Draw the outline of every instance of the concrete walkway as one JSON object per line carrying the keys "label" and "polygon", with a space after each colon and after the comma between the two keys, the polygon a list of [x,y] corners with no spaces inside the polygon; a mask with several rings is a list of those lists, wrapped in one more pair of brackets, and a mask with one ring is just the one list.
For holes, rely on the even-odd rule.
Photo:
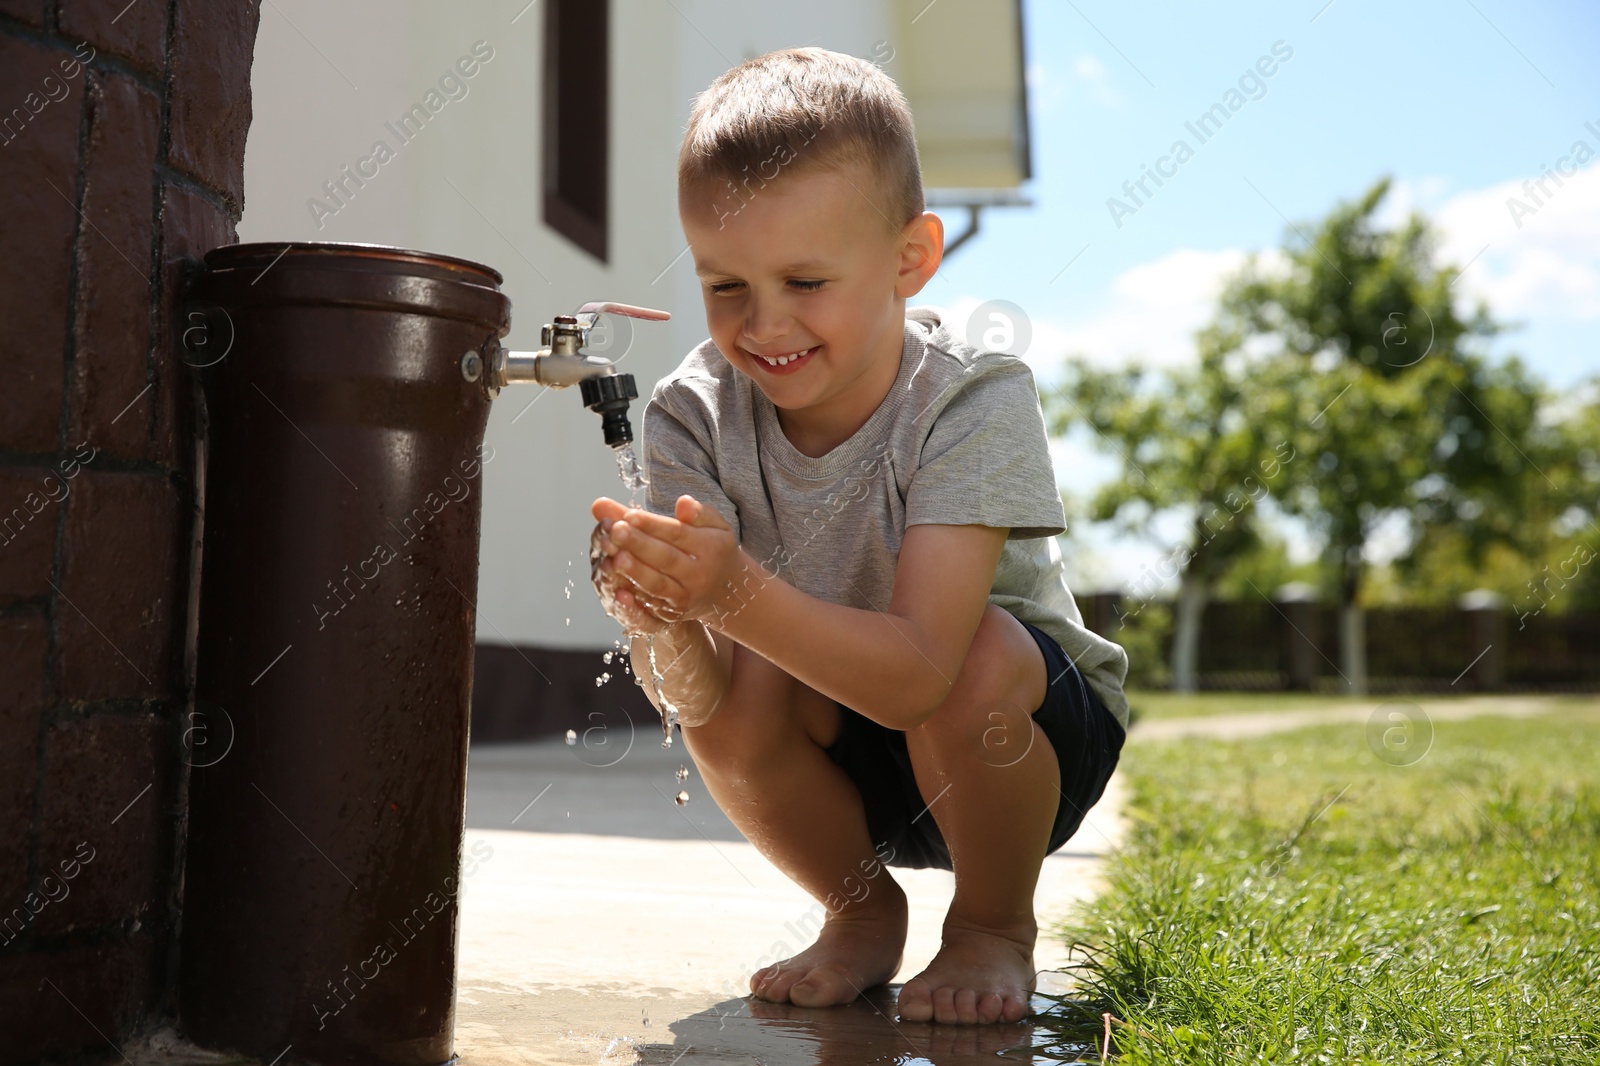
{"label": "concrete walkway", "polygon": [[[813,1010],[766,1004],[743,996],[749,971],[808,944],[821,911],[747,844],[705,794],[693,772],[681,785],[674,771],[689,762],[679,744],[663,752],[656,721],[611,745],[552,742],[474,748],[470,753],[466,848],[477,864],[462,893],[456,1043],[462,1066],[536,1066],[540,1064],[705,1064],[958,1066],[996,1061],[1054,1063],[1016,1051],[1032,1043],[1031,1026],[943,1027],[895,1021],[892,990],[878,990],[849,1007]],[[1417,700],[1375,697],[1324,708],[1142,721],[1129,738],[1133,745],[1188,736],[1247,737],[1324,724],[1366,722],[1388,702],[1408,704],[1435,722],[1487,715],[1527,718],[1559,707],[1550,696]],[[1102,859],[1121,838],[1122,781],[1117,778],[1074,839],[1046,861],[1035,900],[1041,926],[1047,927],[1100,888]],[[947,872],[894,870],[912,902],[910,938],[898,982],[914,974],[933,956],[952,885]],[[239,1059],[193,1049],[167,1028],[125,1047],[124,1058],[137,1066],[233,1066]],[[1045,935],[1036,954],[1042,993],[1065,992],[1063,947]],[[691,797],[682,808],[670,799],[682,787]]]}
{"label": "concrete walkway", "polygon": [[1211,715],[1139,721],[1129,739],[1142,741],[1201,736],[1229,739],[1251,737],[1315,726],[1346,723],[1365,723],[1392,710],[1414,709],[1431,721],[1451,721],[1483,716],[1522,718],[1548,713],[1557,706],[1552,696],[1482,696],[1448,699],[1409,698],[1404,696],[1374,696],[1362,701],[1342,702],[1325,707],[1277,711],[1262,711],[1229,715]]}
{"label": "concrete walkway", "polygon": [[[895,1021],[892,996],[869,997],[848,1008],[808,1010],[745,1000],[749,972],[811,943],[822,909],[767,862],[708,798],[679,740],[664,752],[656,722],[641,723],[631,742],[618,736],[610,748],[547,742],[473,748],[469,759],[467,850],[484,857],[464,887],[461,912],[457,1044],[463,1066],[588,1063],[849,1063],[886,1062],[991,1063],[999,1050],[1029,1045],[1032,1028],[1025,1024],[957,1030]],[[1119,839],[1120,786],[1115,782],[1074,839],[1046,861],[1036,895],[1038,919],[1045,928],[1099,888],[1101,858]],[[910,934],[899,982],[931,961],[953,884],[947,871],[893,870],[911,900]],[[1035,956],[1042,971],[1067,963],[1060,943],[1045,935]],[[1045,973],[1041,991],[1062,991],[1060,976]],[[691,796],[681,808],[670,799],[681,787]],[[674,773],[681,764],[692,771],[681,785]]]}

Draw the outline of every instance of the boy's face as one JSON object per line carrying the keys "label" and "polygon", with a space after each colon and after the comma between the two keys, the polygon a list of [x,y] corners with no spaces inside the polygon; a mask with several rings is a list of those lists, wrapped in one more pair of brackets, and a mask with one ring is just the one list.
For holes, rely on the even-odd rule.
{"label": "boy's face", "polygon": [[788,169],[761,187],[755,180],[739,190],[744,204],[726,184],[680,197],[680,215],[701,282],[711,338],[733,367],[753,379],[777,408],[825,415],[834,408],[849,409],[852,386],[892,383],[902,347],[905,299],[919,291],[937,265],[940,246],[925,239],[928,215],[896,228],[857,189],[872,189],[873,175],[866,167],[852,166],[838,170]]}

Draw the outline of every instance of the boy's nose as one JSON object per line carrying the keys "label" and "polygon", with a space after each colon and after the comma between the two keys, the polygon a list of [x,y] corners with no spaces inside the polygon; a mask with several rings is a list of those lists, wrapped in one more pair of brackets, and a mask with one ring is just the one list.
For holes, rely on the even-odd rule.
{"label": "boy's nose", "polygon": [[743,327],[743,333],[750,346],[758,348],[767,346],[783,338],[790,330],[791,316],[769,302],[765,303],[752,302]]}

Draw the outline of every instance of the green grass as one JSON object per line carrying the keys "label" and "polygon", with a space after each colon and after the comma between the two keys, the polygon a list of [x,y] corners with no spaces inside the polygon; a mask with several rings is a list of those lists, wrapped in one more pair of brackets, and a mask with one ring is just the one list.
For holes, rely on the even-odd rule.
{"label": "green grass", "polygon": [[1392,766],[1373,756],[1363,728],[1327,726],[1235,742],[1208,740],[1130,743],[1121,768],[1131,786],[1129,839],[1108,868],[1109,888],[1060,933],[1082,950],[1078,996],[1060,1001],[1050,1019],[1060,1051],[1099,1040],[1106,1010],[1116,1016],[1113,1059],[1120,1063],[1592,1063],[1600,1060],[1600,712],[1590,707],[1526,720],[1483,718],[1438,723],[1428,755],[1412,766]]}

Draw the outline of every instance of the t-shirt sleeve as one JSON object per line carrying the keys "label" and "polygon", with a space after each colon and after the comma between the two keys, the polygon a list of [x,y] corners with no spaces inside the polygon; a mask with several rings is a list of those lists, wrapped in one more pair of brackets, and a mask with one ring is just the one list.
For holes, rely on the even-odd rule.
{"label": "t-shirt sleeve", "polygon": [[1065,532],[1065,515],[1051,462],[1041,406],[1030,369],[1020,360],[1011,358],[986,368],[975,366],[964,379],[959,391],[937,415],[921,450],[906,498],[906,524],[975,524],[1009,528],[1012,539],[1052,536]]}
{"label": "t-shirt sleeve", "polygon": [[718,511],[732,528],[737,540],[740,533],[739,511],[726,494],[719,479],[709,424],[686,413],[681,418],[658,390],[647,404],[641,420],[641,469],[648,482],[645,491],[645,508],[654,513],[672,516],[678,496],[687,494]]}

